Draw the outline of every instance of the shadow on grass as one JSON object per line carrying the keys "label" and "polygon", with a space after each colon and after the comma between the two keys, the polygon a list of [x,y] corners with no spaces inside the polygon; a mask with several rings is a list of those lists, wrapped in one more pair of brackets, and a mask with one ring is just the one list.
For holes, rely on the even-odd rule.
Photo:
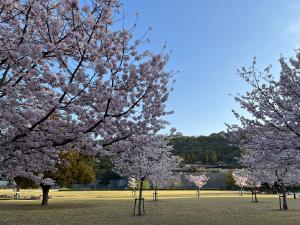
{"label": "shadow on grass", "polygon": [[11,201],[7,200],[7,204],[1,201],[0,207],[0,211],[10,211],[29,210],[27,211],[36,210],[42,210],[40,211],[46,210],[50,210],[69,209],[76,209],[93,208],[97,207],[97,204],[85,203],[79,202],[81,203],[67,202],[62,203],[52,202],[54,203],[50,202],[46,206],[42,206],[40,201],[31,202],[25,201],[19,202],[13,201],[15,202],[9,202]]}
{"label": "shadow on grass", "polygon": [[271,202],[265,201],[251,202],[252,201],[248,202],[254,204],[252,205],[261,204],[268,204]]}
{"label": "shadow on grass", "polygon": [[299,213],[300,211],[299,209],[295,209],[291,208],[287,210],[281,210],[278,208],[276,209],[270,209],[270,211],[283,212],[284,213],[295,212]]}

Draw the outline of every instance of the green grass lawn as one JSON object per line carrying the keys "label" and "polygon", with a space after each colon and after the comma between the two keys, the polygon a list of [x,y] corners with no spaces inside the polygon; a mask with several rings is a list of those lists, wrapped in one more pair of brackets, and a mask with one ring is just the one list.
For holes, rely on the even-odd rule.
{"label": "green grass lawn", "polygon": [[[288,201],[289,207],[289,211],[278,211],[278,197],[274,195],[258,195],[260,203],[252,203],[249,195],[240,197],[238,192],[220,191],[202,191],[200,199],[196,199],[196,191],[159,191],[159,202],[154,202],[151,200],[152,192],[146,190],[145,195],[146,200],[145,205],[146,215],[141,217],[133,216],[133,201],[130,191],[51,191],[50,195],[54,198],[49,200],[49,206],[40,206],[40,201],[12,200],[0,200],[0,225],[6,224],[13,225],[18,224],[23,225],[36,224],[55,225],[66,224],[95,225],[99,224],[108,225],[131,225],[158,224],[181,225],[197,224],[210,225],[214,224],[223,225],[255,225],[270,224],[277,225],[286,224],[295,225],[300,224],[300,199],[295,200],[289,197]],[[36,195],[40,194],[40,191],[27,191],[22,190],[20,194],[24,196]],[[0,194],[7,193],[13,193],[8,190],[1,190]]]}

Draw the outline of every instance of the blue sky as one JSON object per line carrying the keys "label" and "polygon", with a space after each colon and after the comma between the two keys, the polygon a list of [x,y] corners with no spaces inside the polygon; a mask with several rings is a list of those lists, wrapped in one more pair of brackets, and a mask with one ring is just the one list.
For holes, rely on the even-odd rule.
{"label": "blue sky", "polygon": [[122,0],[125,10],[128,14],[127,21],[129,26],[136,14],[139,13],[137,36],[145,32],[150,25],[153,29],[148,35],[152,42],[146,47],[157,53],[167,41],[167,48],[172,51],[168,69],[181,71],[176,77],[177,82],[168,104],[168,108],[176,112],[168,118],[171,123],[171,127],[175,127],[185,135],[206,135],[214,132],[218,132],[226,129],[224,123],[236,123],[231,111],[232,108],[239,109],[237,105],[229,94],[244,93],[247,89],[247,85],[236,74],[236,70],[242,66],[249,66],[256,55],[258,65],[261,69],[270,64],[274,65],[273,72],[278,72],[278,59],[281,53],[287,57],[293,56],[293,49],[300,47],[300,1],[286,0],[251,0],[246,1],[234,0]]}

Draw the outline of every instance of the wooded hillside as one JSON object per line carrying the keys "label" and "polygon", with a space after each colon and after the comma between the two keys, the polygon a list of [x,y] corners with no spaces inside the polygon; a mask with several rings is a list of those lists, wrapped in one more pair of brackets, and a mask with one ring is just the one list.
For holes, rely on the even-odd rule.
{"label": "wooded hillside", "polygon": [[194,136],[178,136],[170,138],[169,142],[173,147],[174,154],[178,155],[184,158],[184,163],[193,163],[201,161],[203,164],[207,163],[211,164],[219,162],[224,162],[227,164],[234,165],[238,163],[236,159],[240,154],[240,149],[232,144],[227,138],[227,134],[223,132],[218,133],[214,133],[208,136],[200,136],[196,137]]}

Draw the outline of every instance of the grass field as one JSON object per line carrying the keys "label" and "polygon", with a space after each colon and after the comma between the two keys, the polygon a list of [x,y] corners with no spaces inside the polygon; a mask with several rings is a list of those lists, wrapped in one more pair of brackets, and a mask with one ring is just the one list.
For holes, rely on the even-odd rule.
{"label": "grass field", "polygon": [[[145,191],[145,208],[146,214],[141,217],[133,216],[133,200],[131,196],[131,191],[51,191],[50,195],[54,198],[49,200],[49,206],[40,206],[40,201],[12,200],[0,200],[0,224],[19,225],[41,224],[54,225],[87,225],[91,224],[95,225],[99,224],[104,225],[143,225],[147,224],[188,225],[253,225],[264,225],[268,224],[277,225],[287,224],[292,225],[300,224],[300,199],[295,200],[289,197],[288,201],[289,207],[289,211],[278,211],[278,197],[274,195],[258,195],[260,203],[252,203],[249,195],[239,196],[238,192],[220,191],[202,191],[200,199],[196,199],[196,191],[159,191],[159,201],[154,203],[151,199],[152,191]],[[26,196],[42,194],[40,191],[21,190],[21,195]],[[13,194],[12,190],[0,190],[0,194]]]}

